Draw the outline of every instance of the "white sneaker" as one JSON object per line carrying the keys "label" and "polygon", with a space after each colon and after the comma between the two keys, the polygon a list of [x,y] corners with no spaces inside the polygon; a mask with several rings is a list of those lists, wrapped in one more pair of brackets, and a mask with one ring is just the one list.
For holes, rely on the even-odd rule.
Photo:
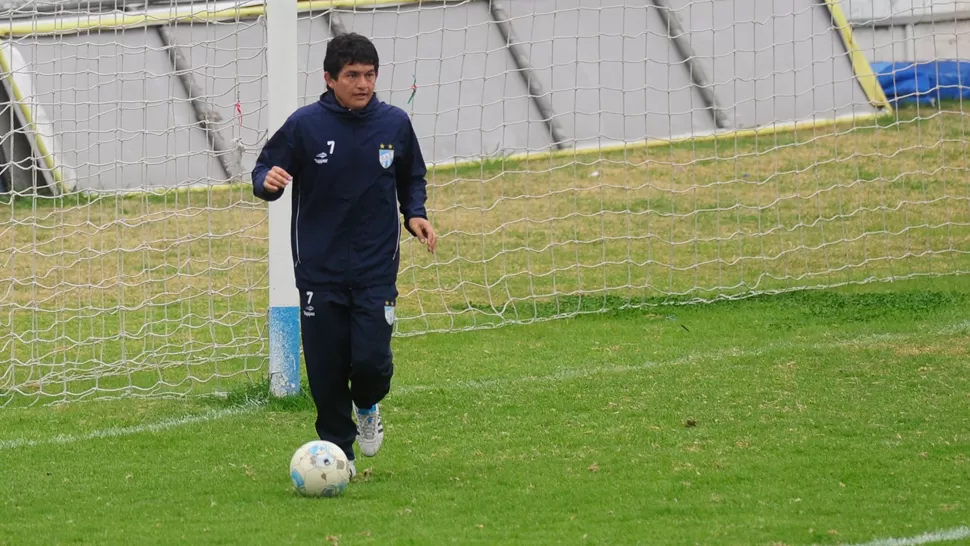
{"label": "white sneaker", "polygon": [[370,457],[375,456],[380,449],[383,441],[384,433],[379,403],[375,405],[371,410],[365,411],[355,408],[357,419],[358,436],[357,440],[363,455]]}
{"label": "white sneaker", "polygon": [[356,476],[357,473],[355,465],[355,461],[351,460],[349,463],[350,476],[350,480],[353,480]]}

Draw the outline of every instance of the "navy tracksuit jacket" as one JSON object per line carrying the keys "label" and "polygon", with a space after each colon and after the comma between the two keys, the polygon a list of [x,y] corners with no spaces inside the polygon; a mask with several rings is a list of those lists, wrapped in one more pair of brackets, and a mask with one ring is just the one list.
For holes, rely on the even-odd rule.
{"label": "navy tracksuit jacket", "polygon": [[269,202],[278,199],[283,192],[267,193],[263,184],[268,170],[277,165],[292,175],[291,251],[301,302],[301,329],[308,380],[318,411],[316,429],[320,438],[340,445],[352,460],[356,429],[351,416],[351,402],[366,408],[382,400],[389,390],[393,367],[390,344],[397,291],[396,284],[400,258],[401,219],[426,218],[426,167],[408,115],[401,109],[381,101],[375,96],[365,108],[354,112],[342,107],[328,91],[316,102],[296,110],[265,145],[252,172],[254,195]]}

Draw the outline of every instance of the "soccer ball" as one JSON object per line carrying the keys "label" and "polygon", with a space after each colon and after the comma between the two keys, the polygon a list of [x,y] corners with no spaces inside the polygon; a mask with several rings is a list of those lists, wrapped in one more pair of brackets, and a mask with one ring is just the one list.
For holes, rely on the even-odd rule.
{"label": "soccer ball", "polygon": [[290,477],[297,491],[302,495],[308,497],[334,497],[340,495],[350,481],[351,476],[348,459],[342,449],[330,442],[317,440],[308,442],[296,450],[290,462]]}

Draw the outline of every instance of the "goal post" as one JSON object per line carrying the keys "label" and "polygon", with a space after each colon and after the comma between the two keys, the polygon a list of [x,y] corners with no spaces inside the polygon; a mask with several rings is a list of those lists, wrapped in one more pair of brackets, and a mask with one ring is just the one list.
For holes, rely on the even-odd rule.
{"label": "goal post", "polygon": [[[292,187],[286,187],[281,198],[269,203],[269,253],[269,376],[271,393],[275,396],[289,396],[300,392],[300,299],[296,289],[291,249]],[[269,122],[267,137],[283,125],[287,118],[298,107],[298,91],[297,48],[298,38],[297,3],[291,0],[266,0],[266,50]]]}

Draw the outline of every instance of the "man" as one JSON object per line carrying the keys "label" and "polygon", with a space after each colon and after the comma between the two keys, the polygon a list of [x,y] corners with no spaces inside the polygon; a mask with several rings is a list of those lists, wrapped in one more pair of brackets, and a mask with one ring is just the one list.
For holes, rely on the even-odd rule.
{"label": "man", "polygon": [[277,199],[292,184],[291,250],[301,302],[301,333],[309,387],[317,409],[316,430],[320,438],[342,447],[351,463],[352,478],[356,473],[353,444],[356,439],[362,455],[374,457],[382,445],[384,434],[380,403],[389,391],[393,370],[391,339],[400,260],[401,212],[406,228],[433,252],[437,237],[426,217],[426,168],[414,130],[405,111],[380,101],[374,92],[380,62],[375,46],[366,38],[357,34],[342,34],[329,41],[324,61],[324,75],[328,88],[315,103],[296,110],[266,143],[252,172],[254,195],[269,202]]}

